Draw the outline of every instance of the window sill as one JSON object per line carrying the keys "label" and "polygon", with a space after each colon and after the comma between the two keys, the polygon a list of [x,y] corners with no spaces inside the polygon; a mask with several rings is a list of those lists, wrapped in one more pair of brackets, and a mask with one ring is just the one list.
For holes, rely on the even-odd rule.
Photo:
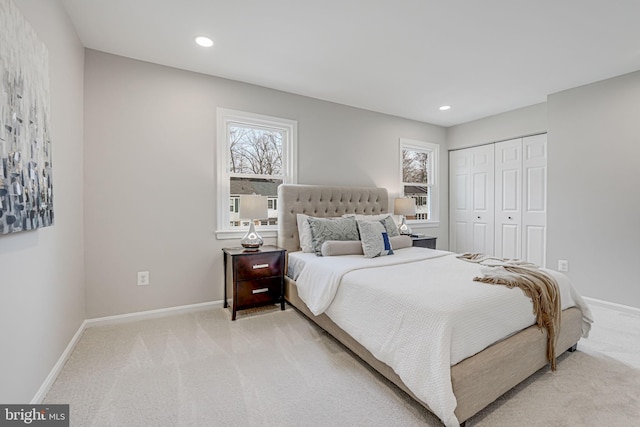
{"label": "window sill", "polygon": [[[234,231],[226,230],[216,230],[215,232],[217,240],[223,240],[240,239],[247,234],[247,230]],[[273,238],[277,237],[277,230],[259,230],[259,229],[255,231],[257,231],[259,235],[263,238]]]}
{"label": "window sill", "polygon": [[439,221],[429,221],[411,220],[407,220],[407,225],[411,228],[437,228],[441,225]]}

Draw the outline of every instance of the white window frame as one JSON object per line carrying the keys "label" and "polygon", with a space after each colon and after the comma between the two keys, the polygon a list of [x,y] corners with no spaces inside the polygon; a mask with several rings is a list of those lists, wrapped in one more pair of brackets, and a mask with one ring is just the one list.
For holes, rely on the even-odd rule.
{"label": "white window frame", "polygon": [[[217,108],[217,213],[216,238],[221,239],[231,239],[242,238],[249,227],[230,227],[230,192],[229,149],[228,130],[230,125],[245,125],[276,130],[282,132],[283,136],[282,148],[284,153],[282,157],[283,163],[283,183],[297,183],[297,121],[293,120],[222,108]],[[263,237],[277,237],[277,225],[255,227]]]}
{"label": "white window frame", "polygon": [[428,220],[407,220],[407,224],[411,227],[435,227],[439,226],[439,189],[438,180],[439,172],[440,148],[439,144],[404,138],[400,138],[399,149],[399,170],[400,196],[404,197],[403,167],[402,160],[402,153],[403,149],[424,152],[428,153],[428,176],[429,200],[430,214]]}

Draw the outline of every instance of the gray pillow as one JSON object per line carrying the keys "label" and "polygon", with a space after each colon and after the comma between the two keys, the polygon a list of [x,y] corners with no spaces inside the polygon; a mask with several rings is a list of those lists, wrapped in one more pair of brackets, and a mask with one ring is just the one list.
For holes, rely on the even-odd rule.
{"label": "gray pillow", "polygon": [[365,220],[370,221],[377,220],[381,221],[387,230],[389,237],[399,236],[400,235],[398,227],[393,217],[389,213],[368,215],[362,214],[348,213],[341,216],[345,218],[349,217],[358,220]]}
{"label": "gray pillow", "polygon": [[348,241],[349,240],[359,240],[358,231],[355,218],[318,218],[310,217],[307,219],[310,226],[312,237],[312,244],[314,252],[319,256],[322,256],[321,246],[325,241],[332,240]]}
{"label": "gray pillow", "polygon": [[393,251],[389,238],[388,233],[381,221],[364,221],[358,220],[357,224],[360,234],[365,259],[379,256],[392,255]]}
{"label": "gray pillow", "polygon": [[391,237],[399,236],[400,234],[398,227],[396,223],[393,218],[389,215],[379,221],[385,226],[385,227],[390,238]]}

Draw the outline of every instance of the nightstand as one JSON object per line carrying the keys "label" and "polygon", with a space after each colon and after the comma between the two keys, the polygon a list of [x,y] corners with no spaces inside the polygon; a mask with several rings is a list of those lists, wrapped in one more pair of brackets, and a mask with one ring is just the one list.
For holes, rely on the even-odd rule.
{"label": "nightstand", "polygon": [[228,306],[227,300],[228,295],[232,295],[232,320],[236,319],[237,310],[280,302],[281,310],[285,310],[284,295],[284,282],[286,250],[273,246],[262,246],[258,251],[248,251],[243,248],[223,248],[224,256],[225,287],[224,298],[224,308]]}
{"label": "nightstand", "polygon": [[412,236],[413,246],[415,247],[419,247],[432,249],[436,249],[436,243],[437,237],[430,236],[426,236],[418,237]]}

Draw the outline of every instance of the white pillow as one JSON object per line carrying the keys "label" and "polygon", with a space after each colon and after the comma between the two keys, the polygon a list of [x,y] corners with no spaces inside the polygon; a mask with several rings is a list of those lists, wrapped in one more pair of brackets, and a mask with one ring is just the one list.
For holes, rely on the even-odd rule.
{"label": "white pillow", "polygon": [[302,252],[313,253],[314,251],[312,243],[312,235],[310,226],[307,220],[310,216],[303,214],[297,214],[296,218],[299,236],[300,247]]}

